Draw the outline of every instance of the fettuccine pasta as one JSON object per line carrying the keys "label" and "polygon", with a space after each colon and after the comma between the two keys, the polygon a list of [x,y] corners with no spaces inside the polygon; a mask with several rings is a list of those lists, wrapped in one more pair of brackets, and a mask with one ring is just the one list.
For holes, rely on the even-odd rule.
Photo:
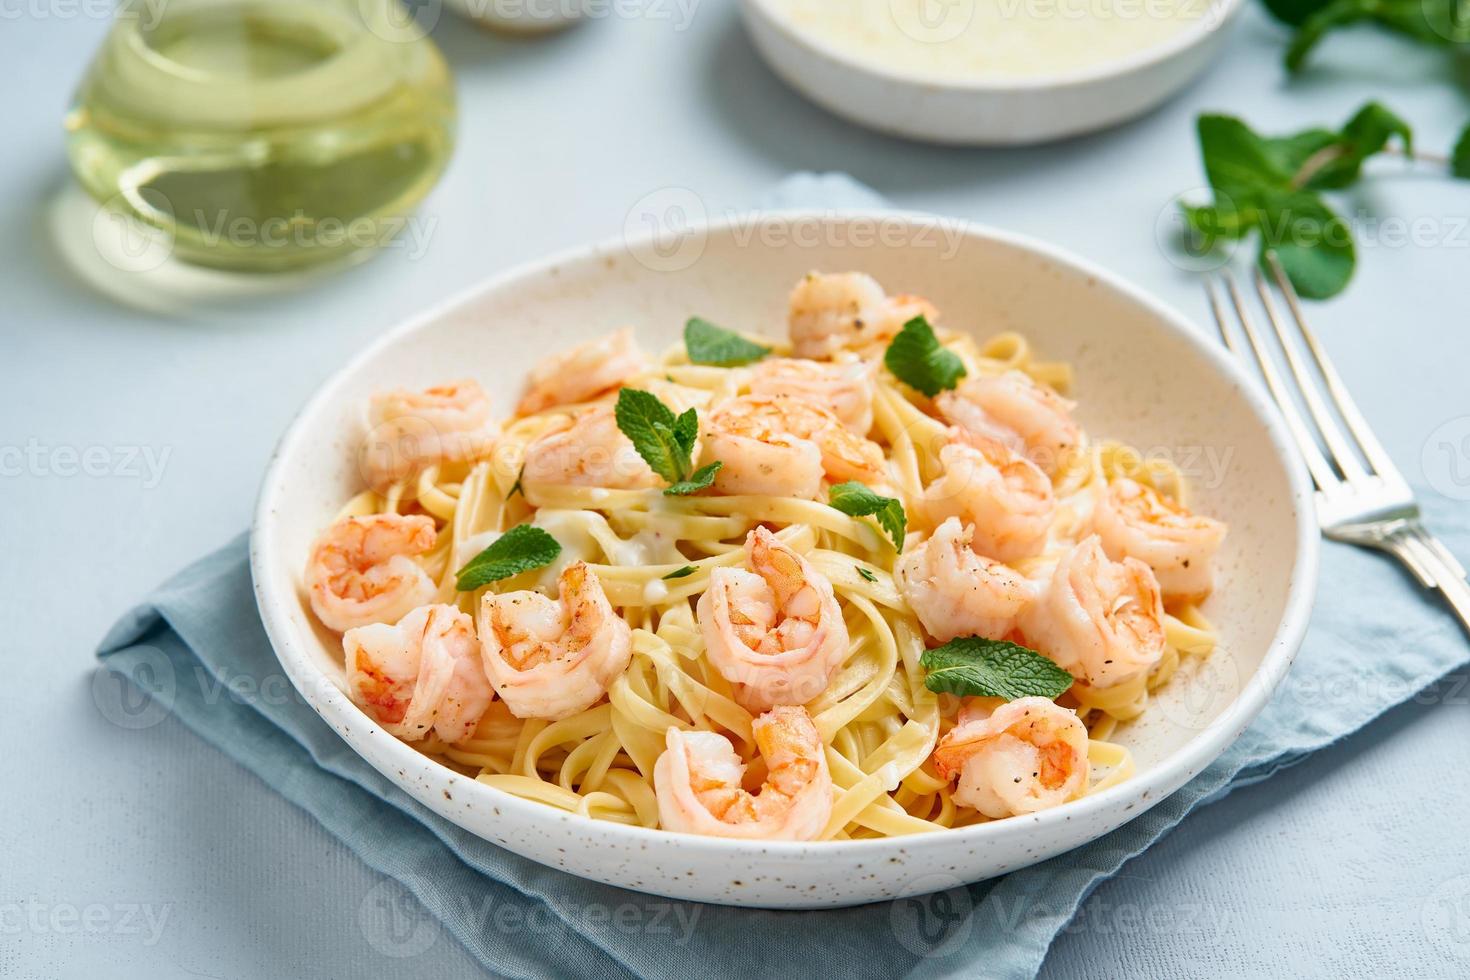
{"label": "fettuccine pasta", "polygon": [[[533,376],[515,416],[497,425],[473,381],[375,398],[362,465],[368,487],[346,504],[310,559],[306,586],[318,618],[342,634],[352,697],[386,729],[449,766],[510,794],[597,819],[692,833],[825,840],[905,835],[959,827],[1060,804],[1128,779],[1135,765],[1113,732],[1141,715],[1184,658],[1208,656],[1216,635],[1198,607],[1212,586],[1207,566],[1225,528],[1189,512],[1184,478],[1174,465],[1086,435],[1071,419],[1071,367],[1039,358],[1020,333],[986,339],[928,326],[939,314],[919,297],[888,296],[864,275],[810,276],[793,293],[789,340],[717,333],[730,364],[699,363],[691,341],[648,359],[627,331],[552,359]],[[1001,696],[982,687],[958,697],[931,677],[928,655],[1042,657],[1073,678],[1063,694]],[[628,391],[648,393],[676,419],[692,410],[698,433],[674,475],[707,485],[677,494],[635,437]],[[931,397],[898,374],[890,349],[932,335],[945,353],[925,363],[964,369]],[[529,552],[497,566],[495,542],[525,539],[555,557]],[[678,426],[652,431],[678,457]],[[509,573],[480,583],[475,565]]]}

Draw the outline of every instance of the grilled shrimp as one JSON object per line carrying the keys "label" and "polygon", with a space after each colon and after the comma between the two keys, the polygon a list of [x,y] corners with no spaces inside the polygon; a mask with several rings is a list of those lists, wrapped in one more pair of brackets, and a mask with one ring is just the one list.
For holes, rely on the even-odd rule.
{"label": "grilled shrimp", "polygon": [[943,474],[926,488],[919,503],[930,522],[936,525],[953,516],[973,527],[973,548],[981,555],[1009,563],[1038,554],[1043,549],[1056,507],[1050,479],[1035,464],[996,441],[972,435],[951,443],[939,451]]}
{"label": "grilled shrimp", "polygon": [[530,373],[527,388],[515,411],[522,417],[556,406],[586,401],[603,392],[615,388],[644,370],[646,363],[630,328],[585,343],[542,360]]}
{"label": "grilled shrimp", "polygon": [[1046,473],[1053,475],[1081,445],[1081,431],[1069,414],[1076,405],[1021,371],[1013,370],[997,377],[977,377],[967,381],[954,391],[941,393],[935,400],[936,407],[946,420],[975,435],[1000,440],[1016,451],[1024,453]]}
{"label": "grilled shrimp", "polygon": [[752,370],[751,392],[760,395],[790,395],[828,407],[847,429],[858,436],[865,436],[873,427],[874,365],[851,355],[845,355],[842,359],[827,363],[798,358],[773,358],[757,363]]}
{"label": "grilled shrimp", "polygon": [[400,389],[373,395],[369,405],[369,432],[360,451],[361,469],[370,486],[380,491],[434,464],[462,462],[487,456],[493,448],[497,432],[490,419],[491,407],[488,396],[478,383],[468,379],[416,391]]}
{"label": "grilled shrimp", "polygon": [[431,729],[446,742],[457,743],[469,737],[494,698],[482,667],[472,619],[454,607],[443,604],[419,606],[394,625],[374,624],[351,629],[342,637],[350,693],[354,701],[367,710],[386,731],[408,742],[424,738]]}
{"label": "grilled shrimp", "polygon": [[878,488],[889,484],[886,461],[880,446],[844,427],[836,415],[818,403],[791,395],[765,395],[749,394],[729,400],[711,414],[705,424],[702,462],[722,461],[724,465],[714,480],[717,491],[728,494],[749,493],[782,494],[812,499],[818,496],[823,475],[833,482],[856,480]]}
{"label": "grilled shrimp", "polygon": [[1226,526],[1219,521],[1193,514],[1185,507],[1161,495],[1151,487],[1121,477],[1098,489],[1093,515],[1093,526],[1108,556],[1116,560],[1126,556],[1141,560],[1152,569],[1165,598],[1196,601],[1204,598],[1213,588],[1212,559],[1226,533]]}
{"label": "grilled shrimp", "polygon": [[614,407],[610,404],[599,404],[575,416],[565,427],[544,433],[526,448],[523,479],[528,484],[567,484],[615,489],[637,489],[658,486],[660,481],[617,425]]}
{"label": "grilled shrimp", "polygon": [[1018,614],[1034,597],[1033,586],[1027,579],[1004,564],[979,555],[970,547],[974,526],[962,526],[958,518],[950,517],[921,545],[909,550],[900,559],[895,573],[900,590],[930,635],[943,643],[961,636],[977,636],[1001,640],[1014,628]]}
{"label": "grilled shrimp", "polygon": [[1096,534],[1083,540],[1061,558],[1037,601],[1021,613],[1019,625],[1029,644],[1091,687],[1111,687],[1131,680],[1153,668],[1165,651],[1164,614],[1159,586],[1149,566],[1130,557],[1116,563],[1108,559]]}
{"label": "grilled shrimp", "polygon": [[662,830],[726,837],[774,840],[811,840],[821,835],[832,813],[833,786],[820,736],[805,708],[784,706],[774,708],[756,718],[751,727],[768,775],[758,792],[750,793],[741,786],[746,768],[728,739],[714,732],[683,732],[671,726],[666,733],[666,749],[655,762],[654,782]]}
{"label": "grilled shrimp", "polygon": [[986,717],[983,711],[969,711],[962,715],[961,722],[941,739],[932,756],[940,776],[947,779],[959,776],[953,796],[956,803],[973,808],[988,817],[999,818],[1043,810],[1080,797],[1089,785],[1088,730],[1075,713],[1041,697],[1026,697],[1001,705]]}
{"label": "grilled shrimp", "polygon": [[937,310],[927,301],[911,295],[886,296],[881,286],[871,276],[855,272],[828,274],[811,272],[800,281],[791,294],[789,306],[789,327],[795,356],[810,358],[827,358],[838,351],[868,348],[891,339],[909,319],[922,315],[932,322],[938,318]]}
{"label": "grilled shrimp", "polygon": [[478,621],[485,671],[492,685],[516,717],[560,720],[584,710],[601,700],[612,681],[626,670],[631,658],[631,629],[609,604],[598,579],[581,560],[568,565],[559,577],[560,601],[554,601],[537,592],[486,593],[482,598]]}
{"label": "grilled shrimp", "polygon": [[333,524],[317,539],[308,562],[306,577],[312,610],[324,625],[338,632],[375,623],[395,623],[413,609],[431,601],[438,589],[427,573],[410,557],[433,550],[436,539],[435,523],[430,517],[383,514],[346,518]]}
{"label": "grilled shrimp", "polygon": [[762,711],[774,705],[804,704],[822,693],[848,653],[849,635],[830,582],[764,527],[755,527],[745,542],[750,569],[718,568],[711,572],[709,586],[697,602],[697,616],[710,663],[733,685],[736,699],[749,710]]}

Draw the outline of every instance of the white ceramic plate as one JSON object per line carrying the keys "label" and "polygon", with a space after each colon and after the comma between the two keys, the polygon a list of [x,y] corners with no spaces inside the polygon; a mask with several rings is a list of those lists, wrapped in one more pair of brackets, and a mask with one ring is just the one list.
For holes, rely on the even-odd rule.
{"label": "white ceramic plate", "polygon": [[[252,534],[252,567],[260,612],[284,669],[309,703],[367,761],[415,798],[453,823],[529,858],[599,881],[679,898],[768,907],[829,907],[932,891],[1014,870],[1083,844],[1141,813],[1207,766],[1251,722],[1287,669],[1306,626],[1315,577],[1317,540],[1308,487],[1276,416],[1255,384],[1182,319],[1135,288],[1054,248],[1004,233],[891,213],[835,216],[788,213],[699,229],[676,244],[649,239],[603,243],[512,270],[389,333],[334,376],[304,408],[281,441],[265,477]],[[1075,363],[1080,420],[1089,431],[1171,454],[1193,477],[1198,508],[1229,522],[1230,533],[1219,560],[1219,588],[1206,607],[1221,631],[1222,647],[1169,682],[1143,722],[1124,727],[1119,738],[1135,751],[1140,773],[1125,783],[1053,810],[944,833],[856,842],[757,843],[665,833],[583,818],[511,796],[453,772],[383,732],[345,696],[339,641],[313,623],[300,580],[311,541],[360,485],[355,459],[365,400],[374,390],[475,375],[508,412],[527,370],[540,356],[631,323],[647,350],[677,341],[686,317],[698,313],[732,326],[780,331],[790,285],[810,269],[867,271],[894,292],[916,292],[938,303],[944,324],[982,334],[1023,329],[1046,355]]]}
{"label": "white ceramic plate", "polygon": [[[768,0],[741,0],[745,24],[758,50],[776,74],[816,103],[846,119],[882,132],[930,142],[967,145],[1022,145],[1054,140],[1107,128],[1145,113],[1188,84],[1212,62],[1241,6],[1241,0],[1214,0],[1206,14],[1157,46],[1098,67],[1034,77],[964,81],[928,78],[859,58],[798,28]],[[946,10],[965,9],[962,2],[940,7]]]}

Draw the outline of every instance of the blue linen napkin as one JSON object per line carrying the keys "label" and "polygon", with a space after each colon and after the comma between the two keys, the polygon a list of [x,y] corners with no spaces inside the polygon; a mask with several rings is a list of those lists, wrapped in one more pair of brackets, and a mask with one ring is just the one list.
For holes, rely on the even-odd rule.
{"label": "blue linen napkin", "polygon": [[[242,536],[172,578],[115,626],[98,649],[104,665],[150,695],[148,702],[117,706],[122,724],[144,724],[168,712],[307,811],[365,861],[417,896],[420,907],[385,889],[381,909],[368,908],[361,918],[369,943],[389,957],[410,957],[444,927],[494,974],[515,977],[615,976],[744,978],[781,973],[800,975],[1021,978],[1035,976],[1050,944],[1093,888],[1179,823],[1193,809],[1269,776],[1361,727],[1470,659],[1470,647],[1455,621],[1388,558],[1326,542],[1317,604],[1300,658],[1281,689],[1256,721],[1216,762],[1179,791],[1124,827],[1056,859],[987,882],[953,887],[919,898],[834,911],[774,912],[676,902],[585,881],[531,862],[468,834],[422,807],[361,760],[289,687],[258,620],[248,566],[246,537]],[[841,175],[797,175],[764,202],[767,207],[839,207],[881,204],[877,194]],[[1466,509],[1420,487],[1430,524],[1453,552],[1470,555]]]}

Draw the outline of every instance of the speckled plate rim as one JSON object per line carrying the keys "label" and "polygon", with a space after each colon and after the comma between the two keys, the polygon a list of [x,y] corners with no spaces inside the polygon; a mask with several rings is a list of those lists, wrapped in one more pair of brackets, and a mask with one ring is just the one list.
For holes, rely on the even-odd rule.
{"label": "speckled plate rim", "polygon": [[[654,846],[711,862],[758,855],[781,859],[859,857],[867,860],[913,852],[1060,832],[1063,823],[1100,817],[1108,825],[1089,840],[1142,814],[1212,763],[1250,724],[1289,670],[1306,630],[1315,593],[1320,539],[1310,481],[1280,417],[1258,382],[1178,312],[1111,272],[1042,240],[966,222],[963,236],[1018,249],[1085,274],[1147,310],[1180,336],[1236,387],[1259,422],[1288,479],[1295,534],[1295,557],[1281,619],[1258,668],[1227,707],[1174,753],[1120,784],[1050,810],[932,834],[845,841],[795,842],[714,838],[596,820],[509,794],[452,770],[381,730],[334,682],[315,667],[305,647],[317,637],[299,635],[286,610],[299,601],[294,580],[281,571],[293,565],[278,553],[270,531],[273,513],[286,490],[278,476],[307,434],[303,423],[380,350],[433,323],[477,297],[518,280],[612,254],[626,255],[650,244],[658,233],[620,236],[520,264],[467,289],[381,336],[330,377],[293,418],[271,457],[261,487],[250,537],[250,562],[257,604],[269,639],[290,680],[310,706],[364,759],[415,798],[428,803],[427,787],[451,786],[466,805],[480,802],[512,817],[542,823],[551,818],[574,824],[590,844],[600,839],[627,847]],[[763,220],[836,222],[898,219],[933,225],[934,215],[883,209],[799,210],[759,212]],[[739,228],[752,215],[739,214],[702,226],[711,235]],[[359,738],[371,742],[377,762],[355,743]],[[1127,818],[1110,819],[1127,802]]]}
{"label": "speckled plate rim", "polygon": [[1244,0],[1213,0],[1200,20],[1160,43],[1124,57],[1087,68],[1032,76],[959,79],[895,69],[856,56],[795,26],[787,16],[774,8],[769,0],[740,0],[747,16],[759,16],[792,44],[836,67],[898,85],[961,93],[995,93],[1046,92],[1085,87],[1145,70],[1200,44],[1213,32],[1226,30],[1244,6]]}

